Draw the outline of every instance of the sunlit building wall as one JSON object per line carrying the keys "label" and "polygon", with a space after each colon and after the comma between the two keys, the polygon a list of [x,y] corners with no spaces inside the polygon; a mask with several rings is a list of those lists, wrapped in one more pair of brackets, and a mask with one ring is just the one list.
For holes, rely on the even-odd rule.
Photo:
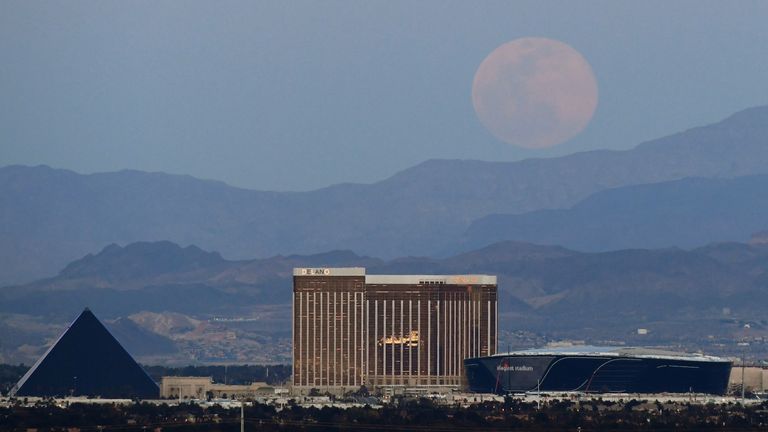
{"label": "sunlit building wall", "polygon": [[365,383],[365,326],[366,320],[364,304],[365,284],[365,268],[319,269],[303,269],[294,269],[293,316],[293,385],[297,386],[321,388],[330,386],[359,387]]}
{"label": "sunlit building wall", "polygon": [[316,269],[294,268],[293,331],[294,387],[321,387],[397,386],[459,386],[463,379],[463,362],[465,358],[496,354],[497,348],[497,298],[496,277],[484,275],[366,275],[363,268],[324,268]]}

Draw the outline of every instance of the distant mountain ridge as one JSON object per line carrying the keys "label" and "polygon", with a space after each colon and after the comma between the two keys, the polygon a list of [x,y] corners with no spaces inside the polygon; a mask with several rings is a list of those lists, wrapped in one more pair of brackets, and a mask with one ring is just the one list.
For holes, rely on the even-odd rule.
{"label": "distant mountain ridge", "polygon": [[456,250],[456,242],[474,220],[493,214],[515,214],[545,209],[567,208],[597,192],[620,186],[660,182],[690,177],[729,177],[768,173],[768,106],[745,110],[718,123],[647,142],[627,151],[592,151],[551,159],[532,159],[515,162],[495,162],[440,160],[428,161],[372,184],[343,184],[308,192],[269,192],[240,189],[218,182],[174,175],[128,171],[86,175],[45,167],[0,167],[0,261],[0,284],[25,281],[52,274],[74,259],[110,243],[127,244],[138,241],[169,240],[182,245],[194,244],[233,259],[294,253],[307,254],[336,249],[351,249],[360,253],[388,258],[409,255],[435,255]]}
{"label": "distant mountain ridge", "polygon": [[726,179],[688,178],[674,181],[643,185],[629,186],[598,192],[569,209],[544,210],[512,215],[490,215],[473,222],[465,234],[462,248],[479,247],[496,241],[513,240],[543,244],[555,244],[583,251],[601,251],[631,248],[696,247],[712,242],[745,241],[754,233],[768,227],[768,174]]}
{"label": "distant mountain ridge", "polygon": [[[191,313],[208,315],[249,308],[249,304],[282,303],[290,300],[292,273],[294,267],[366,267],[369,274],[494,274],[499,276],[499,285],[506,299],[517,299],[500,309],[516,309],[519,301],[528,304],[525,309],[546,309],[576,293],[580,296],[591,290],[605,291],[602,302],[615,301],[614,310],[626,303],[620,297],[630,291],[642,292],[646,296],[657,289],[660,294],[687,297],[691,304],[710,302],[714,298],[724,298],[741,291],[768,286],[768,245],[753,245],[741,243],[718,243],[695,249],[628,249],[597,253],[579,252],[557,246],[546,246],[506,241],[447,258],[405,257],[387,261],[358,255],[348,251],[336,251],[314,255],[277,256],[265,259],[230,261],[222,259],[214,252],[206,252],[194,247],[183,248],[170,242],[142,242],[125,246],[109,245],[95,255],[89,255],[66,266],[57,277],[40,280],[32,283],[0,289],[0,312],[39,313],[54,313],[64,304],[46,303],[45,296],[69,295],[73,292],[113,292],[119,296],[148,296],[148,298],[114,303],[112,312],[101,312],[106,318],[124,316],[143,310],[158,311],[184,309],[189,313],[189,304],[197,305]],[[145,271],[119,278],[114,277],[115,263],[146,261]],[[182,294],[185,290],[204,297],[230,295],[232,299],[210,304]],[[88,273],[74,274],[70,269],[88,267]],[[161,254],[157,259],[146,260],[148,251]],[[543,301],[554,294],[566,296]],[[627,303],[627,307],[638,307],[639,303]],[[214,258],[201,261],[200,256]]]}
{"label": "distant mountain ridge", "polygon": [[[405,257],[387,261],[340,251],[307,256],[297,255],[238,261],[199,258],[218,256],[214,253],[160,242],[119,246],[111,245],[66,267],[72,269],[87,266],[89,271],[77,276],[65,270],[56,277],[0,289],[0,346],[7,353],[33,344],[41,331],[35,322],[65,322],[76,311],[87,305],[109,321],[122,338],[139,344],[143,337],[148,341],[142,352],[148,355],[172,355],[177,347],[169,339],[175,332],[167,328],[158,336],[151,333],[165,317],[193,317],[198,326],[215,326],[208,322],[215,317],[259,317],[256,311],[272,306],[290,311],[292,268],[305,266],[320,267],[364,266],[369,274],[456,274],[479,273],[499,276],[499,310],[503,330],[522,329],[578,338],[580,333],[608,338],[626,337],[637,327],[651,328],[660,337],[727,335],[734,331],[733,322],[751,322],[755,332],[768,330],[768,321],[764,316],[764,306],[768,301],[768,244],[719,243],[691,250],[673,248],[652,250],[634,249],[595,253],[578,252],[557,246],[543,246],[517,242],[504,242],[446,258]],[[146,260],[145,271],[134,278],[113,278],[115,262],[141,262],[149,253],[162,253],[162,259]],[[265,335],[289,330],[289,312],[253,320]]]}
{"label": "distant mountain ridge", "polygon": [[168,241],[153,242],[141,242],[133,243],[123,247],[113,244],[108,246],[95,256],[90,254],[69,264],[59,273],[60,277],[71,279],[82,278],[92,276],[99,276],[111,281],[120,281],[134,279],[142,279],[168,273],[194,272],[196,270],[220,266],[225,262],[221,255],[215,252],[206,252],[195,246],[189,246],[182,248],[175,244]]}

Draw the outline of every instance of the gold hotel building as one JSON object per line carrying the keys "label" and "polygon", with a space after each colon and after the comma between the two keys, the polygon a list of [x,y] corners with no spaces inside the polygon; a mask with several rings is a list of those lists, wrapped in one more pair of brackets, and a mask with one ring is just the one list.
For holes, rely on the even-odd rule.
{"label": "gold hotel building", "polygon": [[295,268],[294,273],[293,296],[293,386],[301,388],[345,388],[397,386],[412,387],[435,386],[460,387],[464,378],[463,362],[465,358],[493,355],[497,352],[497,282],[495,276],[481,275],[366,275],[365,268]]}

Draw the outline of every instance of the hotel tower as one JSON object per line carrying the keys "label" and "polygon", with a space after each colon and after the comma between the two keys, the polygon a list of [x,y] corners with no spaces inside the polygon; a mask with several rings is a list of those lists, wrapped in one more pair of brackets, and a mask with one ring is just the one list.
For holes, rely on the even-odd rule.
{"label": "hotel tower", "polygon": [[295,268],[294,273],[293,296],[293,386],[301,388],[337,388],[354,390],[362,385],[370,387],[402,386],[406,387],[443,386],[456,387],[462,385],[464,377],[463,359],[491,355],[497,353],[497,282],[495,276],[481,275],[366,275],[365,268]]}

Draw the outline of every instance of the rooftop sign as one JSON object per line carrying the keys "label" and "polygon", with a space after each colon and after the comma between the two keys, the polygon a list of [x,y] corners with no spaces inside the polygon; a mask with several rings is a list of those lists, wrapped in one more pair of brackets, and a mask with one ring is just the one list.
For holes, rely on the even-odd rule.
{"label": "rooftop sign", "polygon": [[293,268],[293,276],[365,276],[365,268],[361,267],[334,268],[320,267],[312,268],[306,267],[299,268]]}

